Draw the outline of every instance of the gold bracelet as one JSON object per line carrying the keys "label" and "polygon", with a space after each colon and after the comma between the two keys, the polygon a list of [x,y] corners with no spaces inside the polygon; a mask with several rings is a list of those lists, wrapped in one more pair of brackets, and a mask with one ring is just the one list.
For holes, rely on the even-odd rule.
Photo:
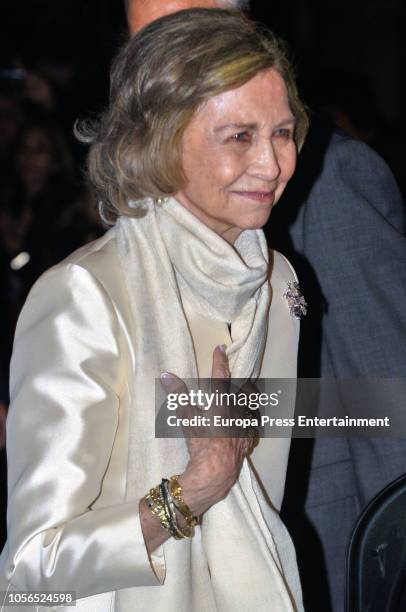
{"label": "gold bracelet", "polygon": [[174,475],[170,477],[170,483],[169,490],[176,508],[177,508],[186,520],[188,526],[192,529],[196,525],[197,525],[199,521],[198,517],[194,516],[193,515],[189,507],[184,500],[182,494],[182,488],[178,480],[179,475]]}
{"label": "gold bracelet", "polygon": [[194,533],[194,524],[190,524],[187,520],[187,525],[182,529],[178,526],[174,502],[168,486],[169,481],[163,478],[161,485],[151,488],[149,493],[145,497],[146,503],[152,514],[158,518],[161,524],[161,527],[169,531],[172,536],[176,539],[184,539],[193,537]]}
{"label": "gold bracelet", "polygon": [[150,493],[145,496],[146,503],[152,514],[157,517],[160,521],[162,527],[170,531],[170,522],[169,522],[165,506],[162,501],[160,493],[159,486],[154,488],[150,489]]}
{"label": "gold bracelet", "polygon": [[194,530],[191,530],[188,525],[184,528],[181,529],[177,521],[177,517],[173,500],[168,487],[169,481],[166,479],[162,479],[160,487],[162,498],[165,505],[167,509],[168,517],[170,523],[171,529],[171,535],[176,539],[186,539],[192,537],[194,534]]}

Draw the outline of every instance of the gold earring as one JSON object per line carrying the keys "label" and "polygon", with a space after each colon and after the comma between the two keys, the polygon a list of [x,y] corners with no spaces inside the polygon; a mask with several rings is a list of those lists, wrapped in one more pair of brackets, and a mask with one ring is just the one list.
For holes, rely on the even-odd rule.
{"label": "gold earring", "polygon": [[155,202],[157,205],[161,205],[165,204],[168,200],[170,198],[166,197],[157,197],[156,199],[155,197]]}

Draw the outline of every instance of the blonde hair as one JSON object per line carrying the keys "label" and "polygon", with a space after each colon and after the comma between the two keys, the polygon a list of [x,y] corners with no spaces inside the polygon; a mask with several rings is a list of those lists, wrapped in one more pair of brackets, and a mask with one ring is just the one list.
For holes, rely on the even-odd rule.
{"label": "blonde hair", "polygon": [[136,216],[137,210],[128,202],[149,197],[155,198],[174,194],[184,185],[185,179],[181,159],[181,144],[183,133],[197,109],[210,98],[220,93],[240,86],[262,71],[272,68],[276,69],[284,79],[288,92],[290,107],[296,119],[295,138],[299,149],[303,143],[308,127],[307,113],[299,98],[292,70],[283,45],[272,33],[259,27],[238,13],[220,9],[191,9],[166,16],[153,22],[130,39],[119,52],[112,66],[109,107],[94,126],[83,125],[75,130],[81,141],[92,142],[88,157],[88,174],[101,206],[101,214],[105,221],[113,223],[119,215]]}

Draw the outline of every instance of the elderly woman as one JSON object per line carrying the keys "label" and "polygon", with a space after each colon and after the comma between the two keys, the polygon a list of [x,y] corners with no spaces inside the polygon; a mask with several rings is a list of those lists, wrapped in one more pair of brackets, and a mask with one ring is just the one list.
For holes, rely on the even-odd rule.
{"label": "elderly woman", "polygon": [[247,462],[252,448],[246,438],[156,439],[154,433],[154,382],[160,375],[166,391],[178,387],[178,378],[232,377],[239,378],[295,377],[298,323],[285,294],[296,278],[288,262],[278,252],[270,255],[261,229],[295,169],[296,152],[305,137],[307,122],[284,51],[274,37],[229,11],[197,9],[166,16],[145,28],[120,51],[112,70],[110,106],[90,135],[89,173],[101,204],[102,214],[113,226],[104,237],[78,251],[45,274],[33,288],[18,324],[12,365],[11,404],[8,427],[9,471],[9,538],[2,555],[0,588],[12,594],[22,590],[76,591],[79,611],[247,612],[252,610],[284,612],[303,609],[293,545],[277,513],[282,498],[289,440],[262,440]]}

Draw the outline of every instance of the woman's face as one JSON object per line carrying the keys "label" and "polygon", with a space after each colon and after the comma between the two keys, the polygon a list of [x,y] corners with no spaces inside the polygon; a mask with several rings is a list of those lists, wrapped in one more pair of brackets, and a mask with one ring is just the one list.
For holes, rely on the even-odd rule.
{"label": "woman's face", "polygon": [[225,92],[213,97],[198,110],[185,130],[182,143],[182,161],[187,181],[185,187],[176,194],[177,200],[205,224],[232,244],[243,229],[253,229],[262,227],[268,219],[273,205],[278,201],[295,168],[296,158],[296,145],[294,139],[295,120],[289,105],[287,89],[283,79],[276,70],[270,69],[257,75],[239,88]]}

